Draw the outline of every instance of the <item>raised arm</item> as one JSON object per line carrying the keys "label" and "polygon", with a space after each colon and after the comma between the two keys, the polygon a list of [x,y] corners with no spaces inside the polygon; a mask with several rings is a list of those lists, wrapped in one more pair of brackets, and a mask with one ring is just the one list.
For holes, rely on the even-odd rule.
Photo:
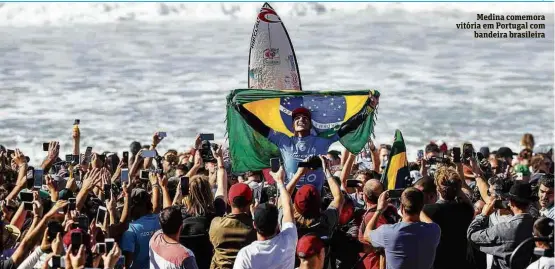
{"label": "raised arm", "polygon": [[328,160],[322,155],[319,156],[322,162],[323,169],[325,173],[329,187],[333,197],[333,201],[329,205],[335,208],[339,211],[341,210],[343,204],[344,198],[341,192],[340,186],[338,182],[334,179],[330,171],[329,167],[330,165]]}
{"label": "raised arm", "polygon": [[347,159],[345,163],[342,168],[340,177],[341,181],[341,184],[344,190],[347,190],[347,185],[346,183],[349,176],[351,172],[353,163],[354,163],[355,157],[356,156],[347,151],[346,157]]}
{"label": "raised arm", "polygon": [[16,184],[13,189],[6,198],[7,201],[14,199],[18,194],[21,190],[23,190],[26,186],[27,178],[26,180],[27,172],[27,164],[26,159],[23,153],[18,149],[16,149],[14,153],[14,159],[13,159],[16,163],[18,167],[18,175],[17,179]]}
{"label": "raised arm", "polygon": [[257,117],[249,111],[242,105],[238,105],[238,111],[252,128],[263,136],[268,137],[270,133],[271,129],[266,125]]}
{"label": "raised arm", "polygon": [[[150,146],[149,150],[156,150],[157,145],[162,141],[163,137],[160,137],[158,132],[155,132],[152,138],[152,143]],[[149,157],[148,157],[144,159],[143,164],[143,169],[149,169],[150,165],[151,166],[153,158]]]}
{"label": "raised arm", "polygon": [[368,99],[362,111],[348,120],[342,124],[340,128],[337,132],[338,136],[341,137],[359,127],[366,119],[370,114],[370,109],[376,109],[379,102],[379,92],[370,91]]}
{"label": "raised arm", "polygon": [[215,195],[215,197],[221,196],[225,202],[227,199],[227,171],[225,170],[223,156],[222,151],[222,147],[220,144],[217,149],[213,149],[211,146],[212,153],[215,158],[217,161],[217,189]]}
{"label": "raised arm", "polygon": [[273,177],[276,182],[276,185],[280,193],[279,197],[280,203],[282,209],[283,215],[282,223],[287,223],[289,222],[294,223],[293,209],[291,203],[291,197],[284,185],[285,171],[281,166],[277,173],[270,172],[271,176]]}
{"label": "raised arm", "polygon": [[74,155],[79,155],[80,153],[80,130],[77,124],[73,128],[72,134],[73,144],[73,148],[72,153]]}
{"label": "raised arm", "polygon": [[52,166],[58,157],[59,155],[59,148],[60,150],[59,142],[55,141],[51,141],[49,145],[48,155],[41,165],[41,167],[45,172],[49,170]]}

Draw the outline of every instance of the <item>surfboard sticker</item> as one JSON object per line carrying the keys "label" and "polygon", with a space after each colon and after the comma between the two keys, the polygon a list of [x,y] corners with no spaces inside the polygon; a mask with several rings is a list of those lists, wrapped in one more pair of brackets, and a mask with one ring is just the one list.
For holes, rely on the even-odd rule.
{"label": "surfboard sticker", "polygon": [[265,3],[258,14],[251,38],[249,55],[248,78],[248,88],[265,89],[292,90],[302,91],[301,81],[296,56],[292,44],[285,26],[276,12],[268,3]]}

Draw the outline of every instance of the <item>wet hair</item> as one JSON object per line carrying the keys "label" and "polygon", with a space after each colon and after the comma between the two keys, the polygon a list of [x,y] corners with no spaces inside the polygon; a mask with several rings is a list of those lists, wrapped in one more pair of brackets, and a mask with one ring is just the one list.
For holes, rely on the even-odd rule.
{"label": "wet hair", "polygon": [[141,148],[141,144],[139,142],[135,141],[133,141],[130,145],[130,152],[132,155],[136,155],[140,150]]}
{"label": "wet hair", "polygon": [[552,175],[542,175],[539,181],[539,184],[537,185],[542,185],[548,188],[554,188],[554,176]]}
{"label": "wet hair", "polygon": [[159,220],[161,228],[164,234],[169,235],[174,235],[178,233],[182,224],[183,224],[183,220],[181,212],[180,207],[176,206],[169,206],[171,207],[164,208],[159,215]]}
{"label": "wet hair", "polygon": [[535,143],[533,135],[529,133],[525,133],[521,139],[520,144],[522,146],[527,149],[531,149],[530,150],[534,148]]}
{"label": "wet hair", "polygon": [[205,216],[214,212],[214,200],[208,178],[205,176],[197,175],[190,178],[189,183],[189,194],[186,200],[187,209],[187,213],[192,216],[196,217],[201,216]]}
{"label": "wet hair", "polygon": [[407,215],[415,215],[420,213],[424,205],[424,193],[416,188],[410,187],[404,190],[401,196],[401,203]]}
{"label": "wet hair", "polygon": [[426,178],[422,178],[417,181],[414,185],[414,187],[422,187],[422,189],[423,193],[428,194],[436,193],[437,191],[437,187],[435,183],[433,178],[428,177]]}
{"label": "wet hair", "polygon": [[459,191],[461,190],[462,186],[462,182],[459,175],[456,170],[448,167],[443,166],[439,167],[435,173],[435,183],[438,192],[444,200],[451,201],[455,200]]}

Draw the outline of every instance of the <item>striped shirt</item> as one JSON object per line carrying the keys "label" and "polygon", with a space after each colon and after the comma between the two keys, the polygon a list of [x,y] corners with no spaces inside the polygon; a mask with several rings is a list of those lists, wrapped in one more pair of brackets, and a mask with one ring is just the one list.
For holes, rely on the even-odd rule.
{"label": "striped shirt", "polygon": [[166,241],[161,230],[158,230],[152,237],[149,244],[150,246],[149,254],[150,262],[150,269],[198,269],[193,252],[178,243],[171,243]]}

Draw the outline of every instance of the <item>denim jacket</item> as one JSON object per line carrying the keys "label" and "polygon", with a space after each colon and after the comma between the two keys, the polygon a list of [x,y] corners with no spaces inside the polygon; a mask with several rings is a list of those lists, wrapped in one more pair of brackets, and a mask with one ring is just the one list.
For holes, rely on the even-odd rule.
{"label": "denim jacket", "polygon": [[[493,260],[492,269],[510,269],[509,260],[512,253],[518,245],[528,238],[532,237],[534,223],[535,219],[530,214],[526,213],[513,216],[505,222],[500,223],[488,228],[488,218],[482,215],[477,215],[468,228],[467,235],[468,239],[473,243],[474,247],[487,254],[493,255]],[[521,250],[518,261],[516,262],[517,268],[524,268],[529,264],[534,244],[532,243],[524,247],[525,249]]]}

